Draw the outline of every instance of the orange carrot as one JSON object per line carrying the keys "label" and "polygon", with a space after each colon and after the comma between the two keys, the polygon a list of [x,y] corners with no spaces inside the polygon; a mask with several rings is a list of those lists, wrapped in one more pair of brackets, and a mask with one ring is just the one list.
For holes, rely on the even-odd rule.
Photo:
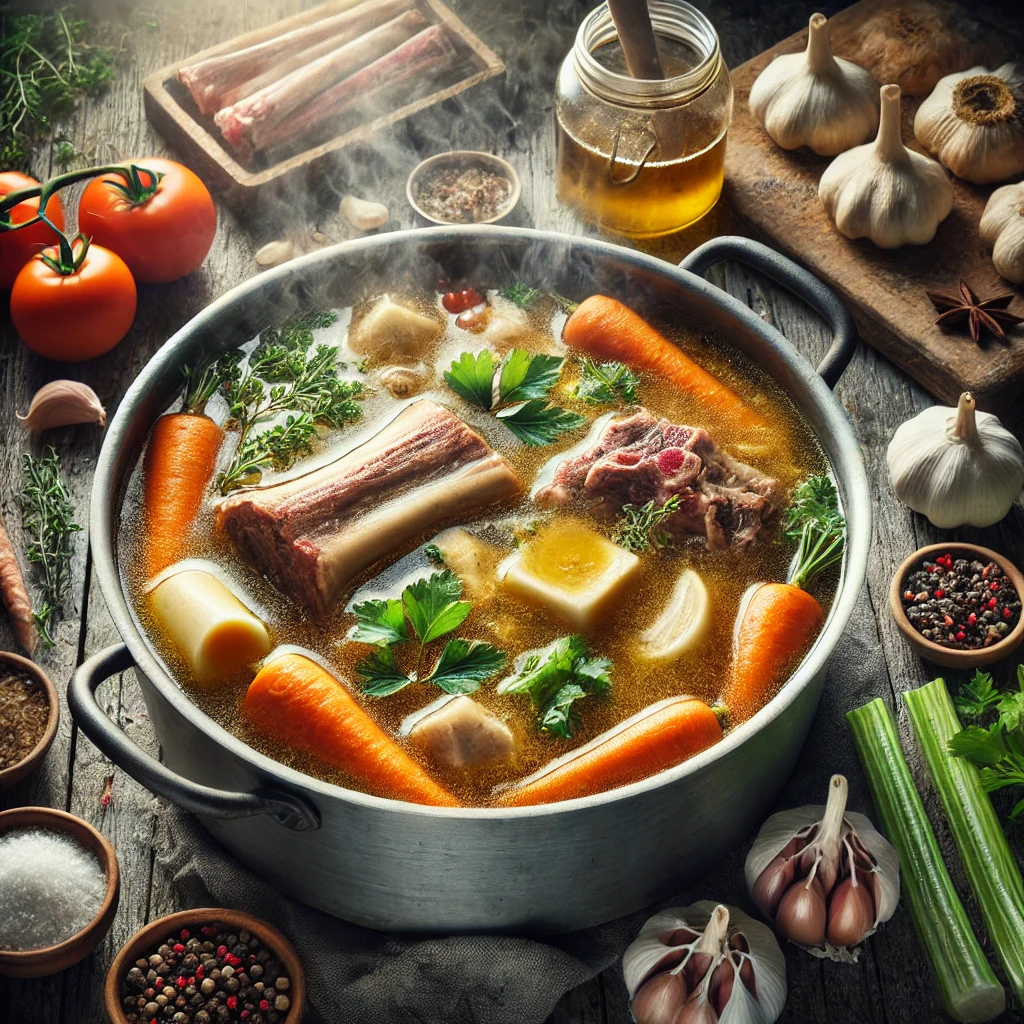
{"label": "orange carrot", "polygon": [[621,362],[639,370],[645,370],[665,378],[737,427],[745,428],[767,426],[767,421],[744,403],[740,396],[690,358],[633,311],[613,298],[595,294],[583,301],[571,315],[564,326],[563,339],[567,345],[582,350],[596,359]]}
{"label": "orange carrot", "polygon": [[243,702],[243,713],[264,733],[290,745],[313,754],[353,775],[373,794],[430,806],[459,806],[459,801],[439,784],[372,720],[338,680],[310,659],[298,654],[285,654],[271,660],[259,672],[250,685]]}
{"label": "orange carrot", "polygon": [[1,520],[0,523],[0,606],[6,607],[16,638],[23,649],[31,655],[35,650],[38,638],[38,634],[33,617],[31,604],[20,568],[17,561],[13,545]]}
{"label": "orange carrot", "polygon": [[761,708],[786,669],[808,647],[823,625],[825,613],[818,601],[806,591],[789,583],[763,583],[751,596],[744,611],[737,634],[735,655],[730,678],[721,699],[728,709],[730,722],[734,724],[750,717]]}
{"label": "orange carrot", "polygon": [[146,523],[146,554],[148,575],[152,577],[180,559],[191,527],[199,511],[207,487],[214,470],[225,432],[213,420],[202,414],[184,412],[162,415],[155,425],[144,459],[144,500]]}
{"label": "orange carrot", "polygon": [[704,702],[692,697],[676,697],[655,704],[538,773],[499,794],[497,802],[500,806],[526,806],[555,802],[602,792],[634,782],[674,766],[718,742],[723,734],[717,715]]}

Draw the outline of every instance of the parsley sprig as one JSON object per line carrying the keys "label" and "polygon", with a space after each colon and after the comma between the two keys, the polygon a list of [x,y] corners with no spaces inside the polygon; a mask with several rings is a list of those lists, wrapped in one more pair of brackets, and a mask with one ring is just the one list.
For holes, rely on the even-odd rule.
{"label": "parsley sprig", "polygon": [[497,368],[497,379],[495,383],[496,366],[492,355],[487,349],[477,354],[462,353],[443,376],[450,388],[467,402],[487,412],[495,411],[495,417],[521,441],[530,446],[539,446],[553,442],[564,433],[577,429],[585,424],[585,418],[574,412],[548,403],[548,395],[559,379],[564,362],[561,357],[544,354],[532,354],[523,349],[512,349]]}
{"label": "parsley sprig", "polygon": [[498,694],[524,694],[530,697],[537,712],[537,722],[540,730],[560,739],[569,739],[578,730],[581,720],[575,708],[576,702],[585,698],[606,695],[611,687],[611,660],[591,656],[585,641],[578,633],[559,638],[546,647],[528,656],[519,670],[497,685]]}
{"label": "parsley sprig", "polygon": [[[352,609],[358,620],[349,633],[349,640],[374,645],[374,650],[355,667],[367,694],[382,697],[392,694],[415,682],[432,683],[448,694],[469,694],[504,668],[507,660],[505,653],[487,642],[457,638],[448,640],[431,668],[422,672],[428,646],[458,629],[472,610],[472,603],[462,600],[462,583],[449,569],[406,585],[399,599],[372,599],[358,603]],[[408,671],[399,666],[395,648],[415,648],[415,660],[403,653],[403,660],[413,665]]]}
{"label": "parsley sprig", "polygon": [[653,499],[642,506],[631,504],[623,505],[620,516],[612,536],[615,543],[629,551],[636,552],[646,551],[653,547],[660,550],[672,546],[673,542],[672,538],[662,527],[664,520],[679,510],[680,499],[678,495],[672,495],[659,507]]}
{"label": "parsley sprig", "polygon": [[623,363],[617,362],[598,363],[588,357],[581,360],[581,377],[575,388],[576,397],[593,404],[621,404],[630,405],[636,403],[636,389],[639,384],[639,379],[635,372]]}
{"label": "parsley sprig", "polygon": [[814,576],[841,560],[845,546],[846,530],[845,520],[839,509],[838,495],[834,484],[826,474],[808,477],[797,486],[785,518],[784,535],[787,539],[796,540],[799,544],[794,566],[788,582],[797,587],[805,588]]}

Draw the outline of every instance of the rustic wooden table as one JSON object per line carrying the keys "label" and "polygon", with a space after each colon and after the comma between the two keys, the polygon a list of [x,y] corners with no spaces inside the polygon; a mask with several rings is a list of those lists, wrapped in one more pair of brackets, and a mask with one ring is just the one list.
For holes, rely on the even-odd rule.
{"label": "rustic wooden table", "polygon": [[[313,193],[267,203],[245,222],[222,208],[216,242],[202,270],[168,287],[141,286],[137,320],[127,339],[109,355],[90,363],[65,367],[35,358],[18,342],[6,317],[0,321],[0,505],[16,543],[20,543],[18,503],[21,453],[51,444],[60,452],[80,524],[87,524],[92,473],[103,435],[97,428],[65,429],[30,438],[14,419],[39,385],[68,375],[92,384],[112,414],[130,381],[167,337],[216,297],[255,273],[255,248],[287,231],[308,247],[314,227],[336,241],[348,237],[336,214],[336,198],[348,190],[389,203],[395,227],[413,227],[413,216],[404,199],[404,177],[421,156],[449,148],[483,148],[513,161],[524,183],[518,223],[569,232],[586,230],[554,198],[551,101],[554,73],[589,2],[520,0],[499,7],[479,0],[452,0],[452,6],[505,58],[508,75],[380,138],[374,157],[353,152],[320,179]],[[889,577],[909,550],[945,536],[896,502],[886,482],[885,447],[898,424],[930,403],[929,397],[880,355],[862,347],[836,389],[860,437],[872,485],[874,532],[866,588],[834,663],[811,738],[778,806],[821,801],[828,776],[838,769],[850,775],[854,806],[867,804],[864,784],[841,717],[843,711],[879,694],[897,706],[904,739],[909,735],[899,692],[934,675],[901,642],[886,608]],[[34,981],[0,980],[0,1023],[25,1024],[97,1024],[104,1020],[101,991],[106,968],[125,940],[151,918],[182,908],[153,851],[159,804],[79,735],[65,707],[56,741],[39,773],[2,797],[2,807],[39,804],[64,808],[96,824],[117,846],[122,872],[121,908],[102,946],[81,965],[53,978]],[[217,41],[300,9],[303,0],[147,0],[110,0],[106,9],[85,5],[122,52],[115,81],[105,95],[84,105],[61,129],[80,151],[97,162],[167,151],[142,114],[141,80],[151,71]],[[816,961],[792,947],[786,950],[791,988],[783,1022],[924,1022],[944,1019],[910,921],[902,905],[891,923],[869,942],[858,966]],[[76,538],[73,593],[55,648],[40,657],[61,691],[81,659],[118,639],[94,581],[85,530]],[[697,0],[719,30],[727,62],[736,65],[801,26],[818,5]],[[814,360],[829,342],[822,322],[773,285],[735,266],[714,270],[716,282],[745,301]],[[563,998],[548,1024],[625,1024],[630,1018],[618,966]],[[157,754],[159,749],[131,673],[101,690],[104,707],[136,743]],[[936,800],[918,758],[910,759],[952,874],[981,936],[983,930]],[[1018,505],[1004,523],[992,529],[959,531],[957,536],[987,544],[1019,562],[1024,558],[1024,510]],[[742,849],[683,897],[742,900]],[[731,229],[725,211],[715,211],[694,231],[661,247],[660,254],[675,260],[706,237]],[[0,621],[0,650],[13,646],[6,623]],[[1024,830],[1010,835],[1018,856],[1024,856]],[[36,171],[41,178],[51,169],[42,157]],[[1019,1011],[1003,1021],[1024,1021]]]}

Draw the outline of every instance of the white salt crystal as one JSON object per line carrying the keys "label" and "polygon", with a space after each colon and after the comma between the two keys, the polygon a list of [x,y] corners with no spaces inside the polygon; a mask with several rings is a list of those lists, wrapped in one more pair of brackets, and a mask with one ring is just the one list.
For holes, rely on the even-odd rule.
{"label": "white salt crystal", "polygon": [[0,836],[0,950],[21,951],[40,949],[58,944],[72,937],[91,923],[99,912],[106,894],[106,876],[96,856],[73,838],[53,830],[30,828],[12,830]]}

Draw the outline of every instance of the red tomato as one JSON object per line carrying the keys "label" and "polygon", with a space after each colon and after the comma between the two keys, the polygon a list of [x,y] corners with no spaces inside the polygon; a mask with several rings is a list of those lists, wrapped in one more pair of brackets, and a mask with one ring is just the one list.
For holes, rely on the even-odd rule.
{"label": "red tomato", "polygon": [[[20,337],[31,350],[44,357],[61,362],[84,361],[106,353],[122,340],[132,324],[136,309],[136,285],[128,268],[120,257],[103,247],[91,245],[77,270],[69,275],[60,275],[39,256],[34,257],[18,274],[11,292],[11,316]],[[57,258],[58,250],[52,246],[43,254]]]}
{"label": "red tomato", "polygon": [[[54,233],[48,226],[40,222],[26,228],[11,232],[0,232],[0,289],[9,290],[20,270],[37,253],[56,241]],[[40,184],[34,179],[17,171],[0,172],[0,198],[17,190]],[[40,203],[37,197],[20,203],[7,213],[10,224],[23,223],[36,215]],[[63,230],[64,222],[62,205],[58,196],[53,195],[47,204],[46,213],[57,228]]]}
{"label": "red tomato", "polygon": [[446,311],[453,314],[463,312],[484,302],[483,298],[475,288],[468,288],[457,292],[448,292],[442,298],[442,305]]}
{"label": "red tomato", "polygon": [[[82,194],[78,216],[79,230],[100,245],[118,254],[125,262],[138,282],[151,283],[169,282],[189,274],[201,265],[212,244],[216,230],[216,210],[209,192],[197,176],[187,168],[169,160],[154,157],[131,161],[141,168],[163,175],[151,196],[133,204],[113,183],[125,184],[122,175],[110,174],[91,180]],[[139,173],[144,186],[151,186],[152,175]]]}

